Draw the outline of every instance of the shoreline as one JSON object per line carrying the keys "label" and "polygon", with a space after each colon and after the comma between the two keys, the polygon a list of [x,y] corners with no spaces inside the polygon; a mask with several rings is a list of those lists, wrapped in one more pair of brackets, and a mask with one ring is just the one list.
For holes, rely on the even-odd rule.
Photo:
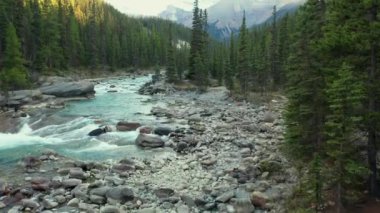
{"label": "shoreline", "polygon": [[[152,98],[167,103],[167,109],[157,107],[152,109],[152,116],[169,118],[172,124],[188,124],[188,128],[176,131],[165,145],[177,151],[176,155],[160,159],[145,160],[129,159],[111,163],[80,162],[60,156],[52,152],[36,156],[41,164],[29,172],[24,171],[24,186],[19,191],[25,200],[3,208],[12,209],[59,211],[79,210],[90,212],[189,212],[264,212],[270,210],[274,212],[285,212],[284,205],[298,179],[295,170],[281,153],[279,149],[283,141],[283,121],[281,115],[284,102],[280,99],[271,106],[273,110],[269,110],[267,106],[230,101],[227,92],[224,88],[217,88],[199,96],[196,92],[172,91],[166,94],[152,95]],[[26,197],[22,192],[25,187],[35,191],[41,191],[44,196],[37,199],[35,192]]]}

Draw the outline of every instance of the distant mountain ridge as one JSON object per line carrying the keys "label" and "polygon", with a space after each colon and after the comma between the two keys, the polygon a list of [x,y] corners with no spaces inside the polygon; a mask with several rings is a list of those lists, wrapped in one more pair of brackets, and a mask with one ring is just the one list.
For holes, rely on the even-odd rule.
{"label": "distant mountain ridge", "polygon": [[[230,36],[231,32],[238,32],[241,23],[244,10],[246,12],[247,24],[250,27],[261,24],[271,19],[273,8],[273,4],[268,3],[268,0],[220,0],[219,2],[208,8],[207,8],[209,16],[209,31],[210,35],[217,39],[221,40]],[[192,22],[192,13],[193,12],[169,5],[167,9],[159,14],[160,18],[168,19],[184,25],[191,28]],[[279,0],[278,17],[282,17],[289,12],[294,12],[305,0]]]}

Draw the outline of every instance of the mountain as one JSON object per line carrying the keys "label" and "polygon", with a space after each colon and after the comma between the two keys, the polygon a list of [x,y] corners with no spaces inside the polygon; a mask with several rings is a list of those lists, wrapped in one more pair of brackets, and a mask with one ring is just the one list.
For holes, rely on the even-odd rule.
{"label": "mountain", "polygon": [[166,8],[166,10],[160,13],[159,16],[159,17],[173,21],[184,25],[188,27],[191,27],[192,23],[192,12],[170,5]]}
{"label": "mountain", "polygon": [[[237,32],[241,24],[243,12],[246,11],[247,22],[248,28],[265,22],[272,16],[273,4],[266,0],[220,0],[220,1],[208,8],[207,8],[209,16],[209,34],[215,38],[220,39],[228,38],[231,32]],[[191,28],[192,20],[192,12],[173,6],[169,6],[166,10],[159,14],[160,18],[168,19],[184,25]],[[295,11],[304,0],[279,0],[279,12],[284,15],[288,12]]]}

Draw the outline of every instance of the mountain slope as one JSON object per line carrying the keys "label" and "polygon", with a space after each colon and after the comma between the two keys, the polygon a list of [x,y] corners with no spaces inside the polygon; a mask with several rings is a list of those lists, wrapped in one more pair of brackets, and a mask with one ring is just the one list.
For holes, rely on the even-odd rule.
{"label": "mountain slope", "polygon": [[[266,22],[272,15],[273,6],[269,1],[257,0],[221,0],[211,7],[207,8],[209,16],[209,32],[212,37],[219,39],[228,38],[231,32],[237,32],[241,24],[241,22],[244,11],[246,12],[247,22],[248,28]],[[188,27],[191,27],[192,19],[192,12],[181,9],[173,6],[170,6],[158,16],[183,24]],[[295,11],[304,0],[280,0],[279,5],[279,12],[284,15],[289,11]]]}

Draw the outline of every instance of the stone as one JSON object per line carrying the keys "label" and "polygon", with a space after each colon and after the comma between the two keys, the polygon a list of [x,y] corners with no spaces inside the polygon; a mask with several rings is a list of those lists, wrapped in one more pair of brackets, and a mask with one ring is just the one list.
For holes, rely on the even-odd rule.
{"label": "stone", "polygon": [[114,187],[116,188],[111,188],[111,189],[107,191],[106,195],[107,199],[111,199],[119,201],[124,202],[130,201],[134,199],[134,194],[133,190],[127,187]]}
{"label": "stone", "polygon": [[112,168],[117,171],[125,172],[130,171],[135,171],[136,169],[134,165],[126,164],[120,163],[122,164],[115,164]]}
{"label": "stone", "polygon": [[83,180],[87,178],[88,176],[83,170],[82,168],[71,168],[69,172],[69,176],[70,178],[74,178]]}
{"label": "stone", "polygon": [[142,126],[141,125],[140,123],[132,122],[124,122],[122,121],[117,123],[116,128],[119,131],[134,131],[138,129],[138,128]]}
{"label": "stone", "polygon": [[27,169],[31,169],[38,168],[41,164],[41,159],[40,161],[39,157],[29,156],[22,159],[24,160],[22,160],[24,167]]}
{"label": "stone", "polygon": [[207,210],[212,210],[216,208],[217,207],[216,203],[212,202],[214,203],[208,203],[203,207]]}
{"label": "stone", "polygon": [[181,199],[185,204],[191,208],[194,207],[196,207],[196,204],[193,198],[187,195],[183,195],[182,194]]}
{"label": "stone", "polygon": [[169,134],[174,132],[171,128],[165,127],[158,127],[154,129],[154,134],[161,136],[168,136]]}
{"label": "stone", "polygon": [[62,204],[66,202],[66,198],[64,196],[60,195],[57,196],[53,198],[60,204]]}
{"label": "stone", "polygon": [[212,159],[208,159],[201,161],[201,164],[205,166],[210,166],[214,165],[217,161],[216,159],[210,158]]}
{"label": "stone", "polygon": [[67,204],[67,206],[74,207],[78,207],[78,206],[80,202],[81,201],[77,198],[74,198],[70,200]]}
{"label": "stone", "polygon": [[21,201],[21,205],[25,208],[30,208],[35,210],[36,209],[41,206],[40,205],[38,202],[37,202],[33,200],[29,199],[22,199]]}
{"label": "stone", "polygon": [[99,204],[104,204],[106,200],[105,197],[96,195],[90,195],[90,199],[92,203]]}
{"label": "stone", "polygon": [[4,202],[0,202],[0,209],[2,209],[6,207],[5,203]]}
{"label": "stone", "polygon": [[190,213],[190,208],[188,206],[184,205],[179,205],[181,206],[177,207],[177,213]]}
{"label": "stone", "polygon": [[90,195],[95,195],[104,197],[105,195],[106,197],[106,193],[112,188],[106,186],[104,187],[96,188],[90,191]]}
{"label": "stone", "polygon": [[188,148],[188,144],[185,142],[179,142],[176,147],[176,151],[178,152],[182,152],[186,149]]}
{"label": "stone", "polygon": [[136,213],[156,213],[156,212],[155,208],[146,208],[142,209],[136,210]]}
{"label": "stone", "polygon": [[249,148],[242,148],[244,149],[240,150],[240,154],[241,154],[243,158],[248,157],[251,155],[251,149]]}
{"label": "stone", "polygon": [[40,177],[34,177],[36,178],[32,178],[31,183],[32,190],[33,189],[39,191],[46,191],[50,189],[49,184],[50,184],[50,180],[46,178]]}
{"label": "stone", "polygon": [[174,195],[175,191],[173,189],[167,188],[161,188],[154,191],[154,192],[157,197],[161,199],[170,197]]}
{"label": "stone", "polygon": [[73,97],[90,95],[95,93],[94,86],[94,84],[88,81],[81,81],[77,82],[56,82],[51,85],[42,87],[40,89],[43,95],[53,95],[57,97]]}
{"label": "stone", "polygon": [[263,116],[263,121],[266,123],[273,123],[275,120],[274,114],[273,113],[268,111],[269,112],[265,112]]}
{"label": "stone", "polygon": [[218,196],[216,199],[217,202],[225,203],[227,202],[235,196],[235,192],[231,190],[231,191],[226,192]]}
{"label": "stone", "polygon": [[143,126],[139,128],[138,129],[139,133],[147,134],[151,134],[153,131],[153,129],[149,127]]}
{"label": "stone", "polygon": [[251,195],[251,203],[256,207],[262,208],[263,209],[267,208],[267,203],[269,199],[266,194],[263,193],[258,191],[254,191]]}
{"label": "stone", "polygon": [[101,206],[100,213],[121,213],[120,209],[118,207],[114,206],[103,206],[102,208]]}
{"label": "stone", "polygon": [[67,179],[62,181],[62,183],[63,187],[68,188],[73,188],[81,184],[82,182],[82,180],[78,179],[70,178],[72,179]]}
{"label": "stone", "polygon": [[164,147],[165,143],[159,136],[157,136],[149,134],[139,134],[135,141],[135,144],[142,147],[155,148]]}
{"label": "stone", "polygon": [[54,200],[47,199],[43,199],[42,204],[43,205],[45,209],[52,209],[58,206],[59,205],[58,202],[52,201]]}

